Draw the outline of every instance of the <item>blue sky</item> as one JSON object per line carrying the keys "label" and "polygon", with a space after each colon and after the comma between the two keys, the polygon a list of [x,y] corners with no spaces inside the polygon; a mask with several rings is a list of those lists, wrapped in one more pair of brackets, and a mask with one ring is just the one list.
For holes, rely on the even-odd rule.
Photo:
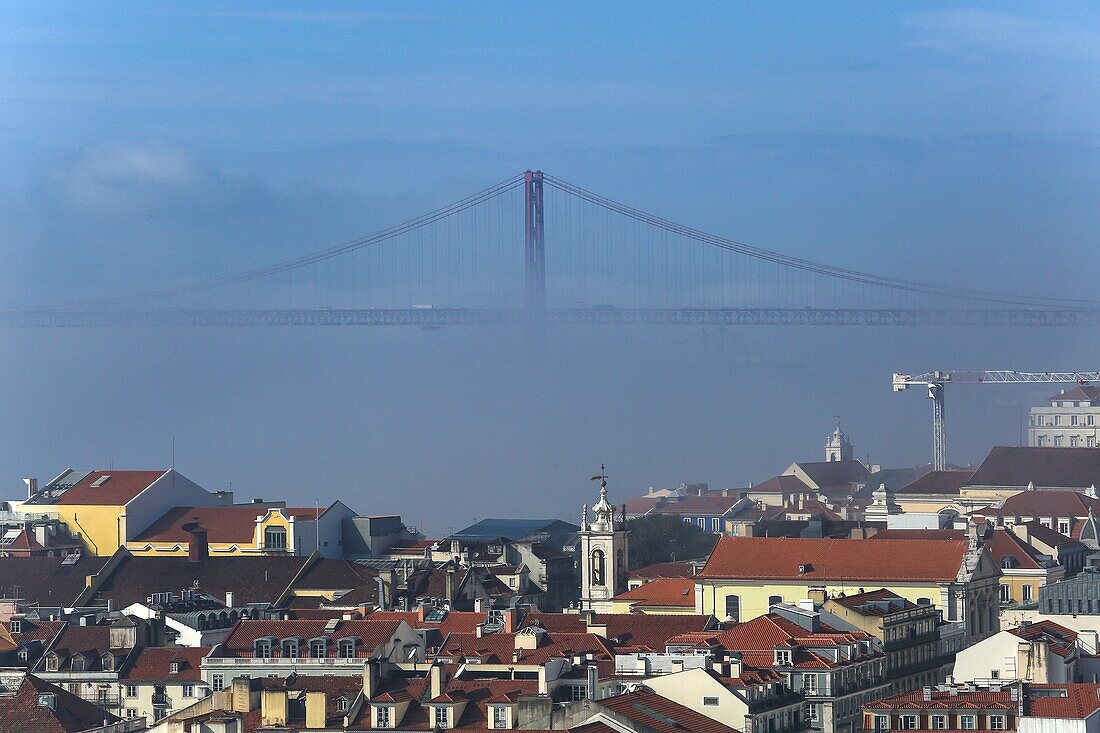
{"label": "blue sky", "polygon": [[[1095,3],[446,3],[75,3],[9,2],[0,13],[0,307],[52,303],[204,278],[317,249],[374,231],[532,167],[672,219],[784,252],[891,275],[1031,293],[1092,294],[1100,182],[1100,10]],[[261,462],[274,436],[298,446],[293,461],[263,477],[280,489],[318,474],[310,458],[324,455],[326,482],[338,482],[338,459],[360,450],[336,412],[352,377],[315,371],[300,385],[281,371],[297,348],[327,348],[323,337],[277,334],[262,348],[254,335],[67,334],[7,334],[2,343],[10,389],[0,399],[4,414],[37,414],[43,401],[80,419],[111,420],[94,440],[74,431],[60,445],[47,426],[0,440],[0,474],[9,483],[31,467],[44,474],[63,464],[93,469],[109,455],[133,464],[154,464],[172,435],[197,447],[193,472],[213,481]],[[611,429],[626,430],[615,447],[582,458],[631,466],[618,474],[635,485],[682,479],[734,484],[768,477],[798,449],[815,452],[839,410],[879,441],[868,448],[901,464],[923,457],[924,405],[887,415],[897,401],[857,407],[829,392],[855,352],[870,375],[895,367],[877,336],[775,333],[746,335],[762,380],[727,406],[747,410],[756,392],[781,389],[767,374],[826,355],[838,371],[800,376],[816,395],[812,410],[793,398],[749,440],[707,404],[721,383],[696,374],[671,403],[603,406],[618,422],[580,425],[590,386],[562,381],[541,456],[516,447],[481,463],[466,418],[490,426],[504,408],[450,403],[438,419],[458,435],[432,452],[481,466],[458,484],[483,486],[496,466],[540,465],[545,488],[569,477],[563,434],[592,446]],[[941,361],[920,368],[1088,368],[1090,334],[924,334]],[[193,351],[255,361],[249,372],[281,391],[298,390],[329,406],[304,422],[273,409],[263,390],[226,392],[213,362],[192,362]],[[665,453],[637,449],[654,427],[618,427],[648,418],[661,422],[673,405],[693,406],[709,416],[698,425],[726,449],[699,451],[690,437],[674,438]],[[402,480],[427,426],[407,422],[396,399],[378,419],[392,420],[401,448],[364,449],[377,486]],[[1026,395],[1009,398],[994,429],[986,412],[959,426],[960,459],[977,460],[992,441],[1012,439]],[[385,358],[469,359],[471,395],[478,393],[478,356],[444,340],[434,358],[401,338],[351,356],[369,375]],[[22,355],[68,354],[78,342],[98,355],[96,370],[36,371]],[[694,337],[663,335],[622,344],[631,353],[702,349]],[[455,474],[443,459],[425,464],[416,495],[425,497]],[[592,342],[562,345],[561,373],[579,375]],[[150,351],[176,354],[182,365],[146,382]],[[220,413],[231,408],[271,431],[261,440]],[[416,403],[418,385],[392,374],[391,394]],[[890,418],[904,435],[916,442],[886,440],[876,421]],[[343,424],[344,438],[333,438],[318,425]],[[509,433],[537,418],[516,412]],[[512,444],[491,429],[481,443]]]}

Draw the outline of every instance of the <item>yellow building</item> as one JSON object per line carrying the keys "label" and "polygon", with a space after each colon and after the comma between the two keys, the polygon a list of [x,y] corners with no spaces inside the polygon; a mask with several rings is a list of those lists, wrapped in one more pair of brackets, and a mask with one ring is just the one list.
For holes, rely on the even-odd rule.
{"label": "yellow building", "polygon": [[657,578],[611,598],[611,613],[676,614],[695,614],[695,581],[691,578]]}
{"label": "yellow building", "polygon": [[19,509],[26,513],[42,513],[56,515],[73,534],[80,537],[87,551],[95,556],[109,556],[171,507],[180,504],[214,504],[221,500],[217,495],[211,494],[173,469],[163,471],[124,470],[96,471],[81,473],[68,470],[32,495]]}
{"label": "yellow building", "polygon": [[848,594],[874,588],[886,588],[909,601],[938,605],[946,622],[965,622],[968,642],[983,638],[998,630],[998,569],[988,551],[967,540],[882,539],[827,539],[748,537],[724,537],[719,540],[702,571],[695,579],[696,612],[741,622],[767,613],[771,604],[794,603],[807,598],[824,599],[825,595]]}
{"label": "yellow building", "polygon": [[209,556],[238,556],[279,554],[306,555],[317,552],[324,556],[339,557],[343,555],[342,540],[343,521],[354,516],[354,512],[338,500],[328,507],[293,508],[263,505],[201,506],[174,506],[125,545],[134,556],[187,556],[197,530],[203,533]]}
{"label": "yellow building", "polygon": [[1046,555],[1035,549],[1013,531],[1008,529],[993,529],[986,541],[993,559],[1001,568],[1000,589],[1000,601],[1003,606],[1038,602],[1039,587],[1064,579],[1066,569],[1050,556]]}

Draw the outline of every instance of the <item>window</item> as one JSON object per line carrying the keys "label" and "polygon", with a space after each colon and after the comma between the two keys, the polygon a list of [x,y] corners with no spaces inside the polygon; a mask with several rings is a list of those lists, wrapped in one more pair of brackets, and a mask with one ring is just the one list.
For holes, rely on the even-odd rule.
{"label": "window", "polygon": [[493,728],[500,729],[504,729],[508,728],[508,708],[504,706],[494,706],[493,711]]}
{"label": "window", "polygon": [[336,699],[336,708],[338,712],[347,712],[349,707],[349,702],[347,697],[341,696]]}
{"label": "window", "polygon": [[990,677],[992,679],[999,679],[999,676],[1000,670],[991,670]]}
{"label": "window", "polygon": [[211,676],[211,690],[215,692],[225,690],[225,683],[224,674],[218,673]]}
{"label": "window", "polygon": [[287,532],[285,528],[281,527],[267,527],[265,530],[265,537],[264,544],[267,549],[287,549]]}
{"label": "window", "polygon": [[194,685],[190,684],[185,684],[182,689],[183,691],[183,697],[188,698],[194,697]]}
{"label": "window", "polygon": [[706,521],[705,518],[699,518],[697,521],[698,525],[700,528],[705,530],[706,525]]}
{"label": "window", "polygon": [[379,728],[389,728],[391,724],[391,714],[390,716],[391,708],[388,706],[379,706],[375,708],[376,712],[377,726]]}
{"label": "window", "polygon": [[138,709],[128,708],[126,711],[125,717],[130,719],[138,717]]}
{"label": "window", "polygon": [[920,597],[916,600],[918,605],[932,605],[930,598],[926,597]]}
{"label": "window", "polygon": [[782,596],[777,595],[769,596],[768,603],[769,606],[781,604],[784,602]]}
{"label": "window", "polygon": [[20,648],[17,654],[19,661],[23,662],[27,662],[29,657],[28,649],[24,648]]}
{"label": "window", "polygon": [[22,629],[22,619],[11,619],[9,625],[9,630],[13,633],[21,633]]}
{"label": "window", "polygon": [[322,658],[326,657],[326,639],[314,639],[309,642],[309,654],[311,658]]}
{"label": "window", "polygon": [[435,709],[435,713],[434,717],[436,726],[440,728],[447,728],[449,720],[449,708],[445,706],[437,706]]}
{"label": "window", "polygon": [[819,718],[819,714],[818,710],[819,706],[815,704],[808,704],[806,707],[806,718],[811,721],[817,721]]}
{"label": "window", "polygon": [[570,700],[575,702],[587,699],[587,685],[572,685],[570,688]]}
{"label": "window", "polygon": [[1079,447],[1079,436],[1070,436],[1070,447],[1075,447],[1073,448]]}
{"label": "window", "polygon": [[1011,587],[1007,584],[1000,584],[1000,601],[1003,603],[1010,603],[1012,599],[1011,596]]}
{"label": "window", "polygon": [[947,715],[931,715],[931,729],[936,730],[947,730]]}
{"label": "window", "polygon": [[178,674],[180,666],[178,661],[171,661],[170,664],[170,674]]}
{"label": "window", "polygon": [[702,706],[707,707],[714,707],[719,706],[719,698],[717,697],[704,696],[702,699]]}
{"label": "window", "polygon": [[138,693],[138,686],[131,684],[127,684],[125,690],[126,688],[126,697],[133,698],[137,697]]}
{"label": "window", "polygon": [[918,717],[915,715],[901,715],[899,718],[899,730],[914,730],[918,729]]}
{"label": "window", "polygon": [[591,554],[591,584],[595,586],[601,586],[605,584],[605,566],[606,560],[604,552],[599,549],[595,549]]}
{"label": "window", "polygon": [[1069,536],[1070,532],[1070,522],[1067,520],[1059,520],[1058,525],[1058,529],[1059,533],[1064,535]]}
{"label": "window", "polygon": [[960,715],[958,719],[959,721],[959,728],[962,730],[976,730],[977,726],[976,715]]}
{"label": "window", "polygon": [[1086,447],[1096,447],[1096,440],[1095,436],[1086,436]]}
{"label": "window", "polygon": [[85,659],[82,655],[78,654],[73,656],[71,663],[71,668],[73,672],[81,672],[85,671]]}
{"label": "window", "polygon": [[817,685],[817,674],[802,674],[803,689],[806,694],[816,694],[818,688]]}
{"label": "window", "polygon": [[1004,715],[989,715],[989,728],[992,730],[1006,730],[1006,720]]}
{"label": "window", "polygon": [[339,655],[341,658],[350,659],[355,657],[355,641],[351,639],[344,639],[339,642]]}
{"label": "window", "polygon": [[1031,584],[1023,584],[1021,587],[1022,597],[1022,601],[1027,602],[1033,600],[1034,594],[1034,586]]}
{"label": "window", "polygon": [[874,718],[874,729],[877,731],[888,731],[890,726],[890,717],[887,715],[876,715]]}
{"label": "window", "polygon": [[270,639],[256,639],[254,647],[254,656],[258,658],[271,658],[272,654],[272,644]]}
{"label": "window", "polygon": [[788,649],[775,649],[775,666],[789,666],[791,663],[791,651]]}
{"label": "window", "polygon": [[721,531],[721,519],[717,518],[712,518],[711,523],[711,528],[712,532],[717,532]]}
{"label": "window", "polygon": [[1054,447],[1061,447],[1063,440],[1061,435],[1055,435],[1053,438]]}
{"label": "window", "polygon": [[282,642],[281,649],[281,655],[283,658],[294,659],[298,658],[299,654],[299,643],[297,639],[287,639]]}
{"label": "window", "polygon": [[735,595],[728,595],[725,600],[725,617],[730,620],[739,621],[739,605],[740,603],[739,596]]}

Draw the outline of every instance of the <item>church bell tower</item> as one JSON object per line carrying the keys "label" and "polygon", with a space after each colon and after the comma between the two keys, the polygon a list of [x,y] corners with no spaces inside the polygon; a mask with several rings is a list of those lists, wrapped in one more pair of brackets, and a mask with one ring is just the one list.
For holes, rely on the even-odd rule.
{"label": "church bell tower", "polygon": [[592,478],[600,484],[599,501],[592,507],[593,519],[589,522],[587,504],[583,510],[580,530],[581,564],[581,609],[604,613],[611,613],[611,598],[627,590],[627,569],[629,560],[628,535],[625,526],[625,515],[616,520],[614,509],[607,499],[607,478],[603,465],[600,474]]}

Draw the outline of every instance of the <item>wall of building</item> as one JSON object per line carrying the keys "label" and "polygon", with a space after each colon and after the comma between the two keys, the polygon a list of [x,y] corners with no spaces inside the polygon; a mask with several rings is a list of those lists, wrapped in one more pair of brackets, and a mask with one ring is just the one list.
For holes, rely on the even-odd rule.
{"label": "wall of building", "polygon": [[[706,670],[693,669],[687,671],[650,678],[645,682],[646,686],[663,697],[678,703],[736,730],[745,729],[745,719],[749,712],[748,704],[710,675]],[[704,706],[702,702],[704,697],[718,698],[718,706]]]}
{"label": "wall of building", "polygon": [[125,508],[121,506],[91,505],[61,505],[57,507],[59,519],[68,527],[71,533],[80,536],[90,554],[101,556],[110,556],[118,549],[123,535],[122,518]]}
{"label": "wall of building", "polygon": [[135,538],[173,507],[180,506],[213,506],[221,503],[218,498],[174,469],[170,469],[126,505],[125,513],[123,542]]}
{"label": "wall of building", "polygon": [[[161,719],[156,716],[156,707],[153,703],[156,686],[155,682],[129,681],[119,681],[117,693],[120,700],[120,717],[146,717],[151,722]],[[188,707],[207,695],[207,688],[203,682],[197,681],[172,681],[163,683],[164,694],[168,697],[171,703],[170,707],[161,709],[169,713]],[[127,693],[129,684],[136,686],[136,695],[131,697]],[[186,684],[192,685],[191,696],[185,696],[184,691]]]}

